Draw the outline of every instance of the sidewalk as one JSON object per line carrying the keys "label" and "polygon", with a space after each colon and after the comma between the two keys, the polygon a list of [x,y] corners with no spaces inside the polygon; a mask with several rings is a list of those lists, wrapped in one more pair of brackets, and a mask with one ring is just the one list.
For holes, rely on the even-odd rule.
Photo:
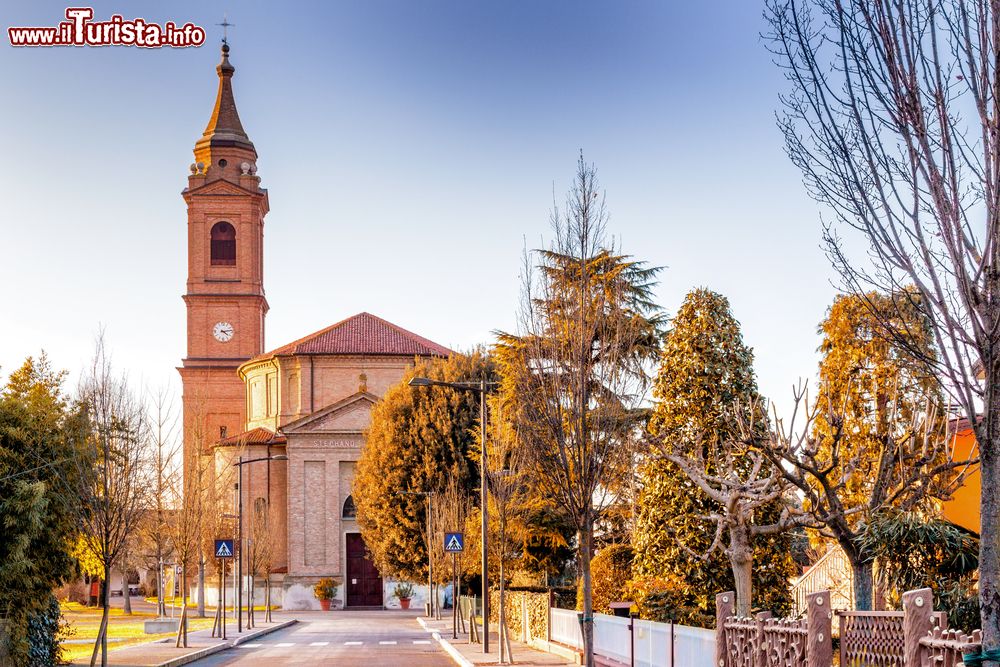
{"label": "sidewalk", "polygon": [[[210,629],[188,632],[188,648],[175,648],[175,637],[153,641],[148,643],[131,645],[116,649],[109,642],[108,664],[123,667],[178,667],[288,626],[297,623],[295,619],[284,620],[276,613],[272,613],[276,620],[271,623],[258,623],[254,629],[240,633],[236,632],[236,625],[234,621],[227,622],[227,639],[213,638]],[[85,658],[76,660],[72,664],[90,664],[89,655]]]}
{"label": "sidewalk", "polygon": [[[475,665],[497,665],[499,656],[498,649],[499,643],[497,631],[490,631],[490,654],[483,653],[481,644],[469,644],[468,634],[458,633],[458,639],[453,639],[453,626],[450,614],[447,619],[437,620],[418,617],[418,622],[440,643],[442,647],[457,664],[463,667],[471,667]],[[511,645],[513,652],[512,664],[523,665],[548,665],[569,666],[577,664],[557,655],[534,649],[511,639]]]}

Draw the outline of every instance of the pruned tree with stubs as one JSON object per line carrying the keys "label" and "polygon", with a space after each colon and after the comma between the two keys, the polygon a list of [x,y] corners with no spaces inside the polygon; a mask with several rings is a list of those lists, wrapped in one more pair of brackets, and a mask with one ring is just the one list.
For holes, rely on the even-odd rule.
{"label": "pruned tree with stubs", "polygon": [[[911,421],[885,434],[876,452],[858,452],[851,447],[847,420],[830,401],[810,401],[805,384],[795,389],[793,414],[787,425],[777,416],[769,439],[760,443],[760,450],[768,456],[801,497],[803,510],[810,519],[809,526],[818,530],[822,536],[836,542],[844,551],[854,571],[855,605],[860,610],[872,610],[874,550],[867,548],[862,539],[866,522],[886,508],[927,511],[935,499],[946,499],[962,482],[978,461],[952,457],[950,450],[953,435],[932,404],[924,403],[911,409]],[[852,493],[856,475],[869,475],[866,494]],[[814,426],[821,418],[832,429],[818,436]],[[874,457],[875,469],[866,471],[865,459]]]}
{"label": "pruned tree with stubs", "polygon": [[[768,0],[765,14],[770,26],[765,38],[788,83],[779,118],[789,156],[804,174],[806,190],[831,215],[824,228],[825,247],[849,294],[895,294],[912,289],[914,306],[926,314],[937,355],[921,359],[919,349],[912,349],[965,414],[975,433],[981,458],[981,528],[979,586],[984,651],[1000,656],[1000,195],[1000,7],[983,0]],[[906,334],[887,320],[881,326],[905,345]]]}
{"label": "pruned tree with stubs", "polygon": [[[722,551],[729,561],[735,584],[737,616],[749,617],[752,606],[752,581],[755,538],[784,533],[795,527],[809,523],[809,517],[802,514],[788,493],[790,486],[779,469],[765,455],[754,449],[757,426],[751,422],[758,422],[762,408],[758,405],[750,405],[745,407],[750,419],[741,416],[748,431],[744,440],[729,440],[696,442],[696,446],[686,450],[673,449],[661,455],[676,465],[713,504],[712,510],[699,518],[714,526],[713,537],[707,551],[700,554],[692,552],[696,557],[707,558],[714,551]],[[780,507],[777,513],[769,512],[776,504]]]}
{"label": "pruned tree with stubs", "polygon": [[638,409],[649,385],[648,367],[657,359],[662,317],[651,296],[658,270],[623,254],[607,232],[608,214],[593,166],[585,162],[581,153],[564,209],[554,205],[551,217],[554,239],[548,248],[526,255],[517,331],[499,334],[495,352],[501,376],[499,391],[511,420],[518,425],[518,438],[527,466],[539,489],[553,499],[577,532],[577,553],[584,594],[583,617],[584,656],[588,667],[593,665],[593,612],[590,562],[594,554],[594,526],[614,499],[613,487],[632,465],[629,437],[642,419]]}

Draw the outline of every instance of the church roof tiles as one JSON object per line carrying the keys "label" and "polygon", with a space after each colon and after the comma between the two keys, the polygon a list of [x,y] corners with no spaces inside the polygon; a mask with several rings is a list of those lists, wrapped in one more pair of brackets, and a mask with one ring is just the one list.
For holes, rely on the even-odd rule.
{"label": "church roof tiles", "polygon": [[255,359],[265,359],[280,355],[311,354],[342,355],[419,356],[430,356],[445,357],[452,354],[451,350],[367,312],[362,312],[314,333],[259,356]]}
{"label": "church roof tiles", "polygon": [[273,432],[265,428],[259,427],[219,440],[217,444],[223,446],[235,446],[259,444],[267,444],[278,445],[286,443],[286,438],[282,435],[277,435]]}

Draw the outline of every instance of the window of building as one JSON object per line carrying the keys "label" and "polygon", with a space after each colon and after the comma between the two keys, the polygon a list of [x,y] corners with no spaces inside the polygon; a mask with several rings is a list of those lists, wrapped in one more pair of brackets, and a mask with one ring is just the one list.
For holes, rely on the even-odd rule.
{"label": "window of building", "polygon": [[236,229],[228,222],[222,221],[215,224],[211,230],[211,265],[236,265]]}
{"label": "window of building", "polygon": [[357,512],[353,496],[348,496],[343,505],[342,518],[347,519],[355,519],[357,515]]}

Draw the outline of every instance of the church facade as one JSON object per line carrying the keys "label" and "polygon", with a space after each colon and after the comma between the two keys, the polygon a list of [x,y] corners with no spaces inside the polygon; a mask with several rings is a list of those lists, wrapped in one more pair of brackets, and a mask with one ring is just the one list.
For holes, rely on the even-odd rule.
{"label": "church facade", "polygon": [[238,462],[242,467],[243,549],[248,554],[253,534],[251,516],[266,510],[272,576],[286,608],[319,608],[310,588],[320,577],[335,577],[341,582],[335,604],[350,607],[381,607],[392,603],[386,585],[370,561],[359,531],[352,493],[355,463],[359,459],[372,407],[418,358],[449,356],[451,350],[367,312],[357,314],[281,347],[265,351],[264,323],[268,308],[263,279],[263,229],[270,202],[256,169],[257,153],[243,127],[235,104],[228,44],[223,43],[216,100],[208,126],[194,148],[195,160],[183,194],[188,210],[188,279],[184,299],[187,309],[187,353],[180,368],[183,389],[184,469],[189,479],[198,465],[211,471],[216,484],[230,490]]}

